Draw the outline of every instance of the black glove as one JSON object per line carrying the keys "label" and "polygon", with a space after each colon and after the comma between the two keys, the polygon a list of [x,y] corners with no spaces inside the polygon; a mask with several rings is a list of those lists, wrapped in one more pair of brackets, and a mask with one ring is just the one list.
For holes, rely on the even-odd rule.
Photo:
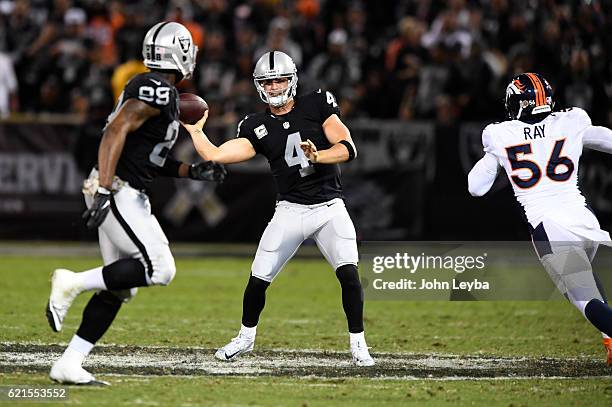
{"label": "black glove", "polygon": [[94,196],[94,199],[91,207],[82,214],[82,218],[85,219],[87,228],[91,229],[98,228],[102,224],[110,209],[110,204],[111,192],[101,187],[100,187]]}
{"label": "black glove", "polygon": [[194,164],[190,165],[188,172],[188,176],[190,179],[215,182],[220,183],[224,181],[227,172],[224,165],[211,161],[201,162],[203,163]]}

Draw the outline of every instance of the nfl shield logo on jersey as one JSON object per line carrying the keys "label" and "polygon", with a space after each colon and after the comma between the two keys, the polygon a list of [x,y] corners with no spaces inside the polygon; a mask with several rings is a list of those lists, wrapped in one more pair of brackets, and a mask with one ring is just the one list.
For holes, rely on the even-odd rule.
{"label": "nfl shield logo on jersey", "polygon": [[283,124],[283,128],[286,129],[288,129],[290,127],[290,123],[288,122],[284,122]]}
{"label": "nfl shield logo on jersey", "polygon": [[254,131],[258,139],[260,139],[267,135],[268,133],[266,128],[265,125],[262,124],[254,129]]}

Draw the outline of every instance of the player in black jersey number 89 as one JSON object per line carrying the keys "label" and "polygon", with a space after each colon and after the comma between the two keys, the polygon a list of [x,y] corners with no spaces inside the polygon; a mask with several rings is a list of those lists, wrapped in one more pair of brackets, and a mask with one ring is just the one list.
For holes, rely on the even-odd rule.
{"label": "player in black jersey number 89", "polygon": [[268,159],[278,191],[278,200],[275,213],[262,236],[252,266],[250,278],[244,293],[242,323],[238,336],[216,352],[215,357],[225,361],[231,361],[253,349],[258,320],[264,306],[266,289],[306,238],[313,238],[326,259],[334,269],[341,285],[343,306],[348,321],[349,339],[354,362],[361,367],[374,365],[365,341],[363,323],[363,295],[357,269],[358,259],[355,229],[343,203],[338,164],[355,158],[357,153],[348,128],[342,123],[337,102],[330,92],[319,90],[296,98],[298,76],[295,64],[289,56],[279,51],[265,53],[258,61],[254,71],[254,82],[261,98],[268,106],[266,112],[246,116],[239,124],[237,138],[227,142],[218,147],[212,144],[202,131],[207,115],[194,125],[186,125],[198,152],[205,159],[227,164],[249,160],[260,153]]}
{"label": "player in black jersey number 89", "polygon": [[83,360],[110,326],[122,304],[135,295],[138,287],[170,284],[175,274],[175,265],[168,241],[157,220],[152,214],[146,191],[155,176],[183,177],[200,180],[222,181],[225,174],[224,166],[209,162],[191,165],[174,160],[168,155],[176,140],[179,128],[178,93],[174,85],[193,72],[197,50],[187,29],[178,23],[164,21],[152,27],[146,35],[143,44],[143,62],[151,71],[136,76],[128,82],[106,124],[98,154],[98,163],[84,183],[84,192],[87,209],[83,215],[89,228],[98,228],[99,240],[104,266],[78,273],[63,269],[54,270],[46,317],[54,331],[61,330],[64,318],[75,297],[85,291],[96,291],[85,308],[81,324],[61,358],[53,364],[50,374],[51,379],[64,383],[87,384],[101,384],[90,374],[81,367]]}

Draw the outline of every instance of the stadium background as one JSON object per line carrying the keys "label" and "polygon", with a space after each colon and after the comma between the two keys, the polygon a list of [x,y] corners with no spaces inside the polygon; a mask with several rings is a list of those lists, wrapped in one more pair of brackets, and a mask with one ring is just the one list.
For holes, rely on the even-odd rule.
{"label": "stadium background", "polygon": [[[540,70],[556,88],[558,105],[587,108],[596,124],[612,126],[608,94],[612,88],[610,6],[600,1],[421,0],[375,1],[313,0],[74,1],[0,0],[0,393],[10,385],[49,386],[49,369],[77,328],[88,296],[78,297],[60,333],[51,332],[44,318],[51,269],[62,267],[85,271],[101,264],[95,234],[82,226],[80,182],[95,160],[100,131],[118,93],[129,76],[143,69],[139,61],[142,37],[148,28],[162,19],[178,20],[190,28],[201,50],[195,78],[180,89],[202,95],[212,107],[206,132],[218,142],[234,136],[238,120],[248,111],[265,108],[254,91],[251,74],[254,59],[270,47],[286,50],[299,62],[299,93],[322,86],[335,92],[359,149],[359,158],[343,167],[348,206],[362,240],[529,239],[507,182],[501,177],[489,197],[474,199],[466,191],[466,173],[482,153],[479,135],[486,122],[503,119],[503,95],[507,80],[517,71]],[[219,187],[191,181],[159,180],[152,194],[153,207],[170,239],[179,272],[169,287],[143,289],[121,313],[84,367],[113,386],[104,390],[80,386],[71,388],[69,403],[83,405],[286,405],[307,406],[414,405],[418,406],[497,405],[611,405],[610,374],[604,362],[600,336],[569,302],[552,301],[386,301],[366,294],[365,329],[378,367],[363,372],[350,365],[340,289],[333,272],[314,247],[306,247],[286,267],[269,292],[254,354],[230,366],[213,359],[214,350],[234,335],[242,310],[241,299],[256,243],[274,208],[274,188],[265,159],[232,166],[226,183]],[[587,150],[580,182],[605,229],[612,230],[611,157]],[[518,267],[537,276],[525,285],[532,290],[545,274],[538,263],[532,270],[511,249],[495,269],[514,280]],[[173,152],[178,159],[195,159],[192,146],[184,134]],[[610,270],[610,251],[600,250],[597,258]],[[525,259],[537,261],[530,249]]]}
{"label": "stadium background", "polygon": [[[362,240],[525,240],[529,236],[506,180],[501,176],[489,197],[472,199],[466,189],[466,173],[481,155],[480,132],[487,122],[504,119],[503,98],[506,83],[513,74],[525,71],[540,71],[554,86],[558,107],[579,106],[589,111],[595,125],[612,125],[612,108],[608,102],[612,86],[612,26],[608,2],[590,1],[381,1],[257,0],[245,1],[204,0],[182,1],[1,1],[0,7],[0,239],[52,239],[95,240],[96,234],[85,230],[79,217],[83,207],[79,184],[94,162],[103,123],[127,79],[144,68],[140,62],[141,42],[146,30],[161,19],[181,22],[189,28],[200,50],[194,79],[180,84],[180,91],[201,94],[212,108],[206,132],[218,142],[234,136],[237,123],[247,112],[263,109],[252,83],[252,67],[258,56],[272,48],[290,53],[298,65],[299,93],[322,87],[335,92],[360,152],[360,158],[342,168],[348,206]],[[151,194],[154,208],[171,241],[256,242],[273,212],[274,188],[265,159],[230,167],[227,182],[219,187],[181,180],[159,180]],[[587,150],[580,172],[581,185],[606,230],[612,227],[612,200],[610,162],[604,155]],[[197,159],[184,133],[174,149],[174,156],[187,161]]]}

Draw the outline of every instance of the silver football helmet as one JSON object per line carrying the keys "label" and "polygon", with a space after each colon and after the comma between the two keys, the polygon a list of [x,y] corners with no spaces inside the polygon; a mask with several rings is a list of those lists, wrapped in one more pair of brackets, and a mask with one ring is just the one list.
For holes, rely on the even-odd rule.
{"label": "silver football helmet", "polygon": [[[254,82],[256,88],[263,102],[267,103],[274,107],[279,107],[284,105],[292,98],[296,95],[298,78],[296,65],[290,56],[280,51],[270,51],[260,57],[255,66],[253,74]],[[263,85],[263,81],[278,78],[289,78],[289,83],[287,88],[282,94],[273,96],[267,94]]]}
{"label": "silver football helmet", "polygon": [[143,59],[144,65],[150,69],[179,71],[184,78],[190,78],[195,67],[197,51],[198,50],[194,43],[190,32],[181,24],[174,22],[160,22],[152,27],[145,36],[142,49]]}

